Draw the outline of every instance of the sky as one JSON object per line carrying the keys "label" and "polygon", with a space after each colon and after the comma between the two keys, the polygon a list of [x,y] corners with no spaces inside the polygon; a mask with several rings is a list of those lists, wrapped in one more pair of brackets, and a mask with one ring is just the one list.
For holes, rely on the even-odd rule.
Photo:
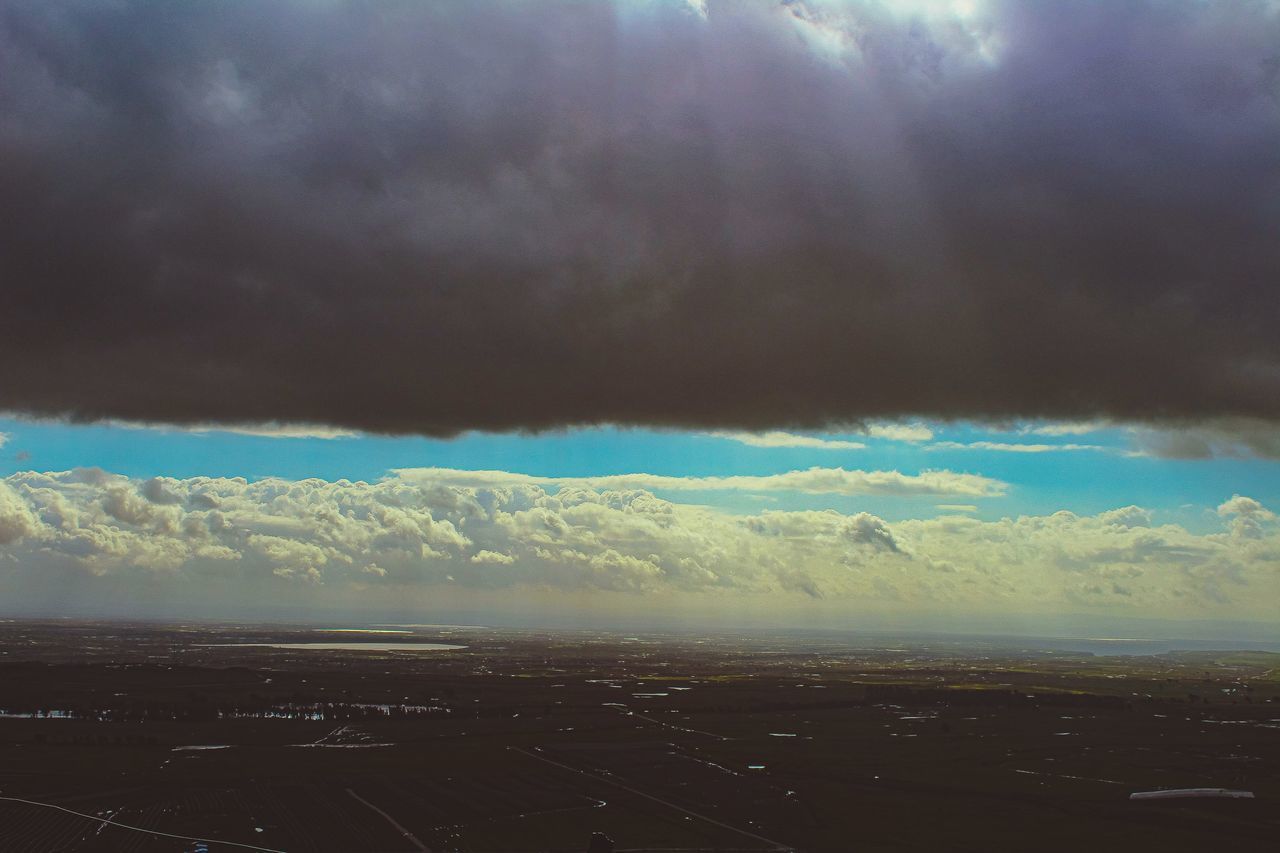
{"label": "sky", "polygon": [[445,3],[317,2],[178,4],[14,0],[0,10],[0,610],[17,614],[256,619],[482,619],[569,624],[796,626],[984,632],[1269,636],[1280,630],[1280,335],[1280,5],[1270,0],[1040,3],[981,0],[630,0]]}

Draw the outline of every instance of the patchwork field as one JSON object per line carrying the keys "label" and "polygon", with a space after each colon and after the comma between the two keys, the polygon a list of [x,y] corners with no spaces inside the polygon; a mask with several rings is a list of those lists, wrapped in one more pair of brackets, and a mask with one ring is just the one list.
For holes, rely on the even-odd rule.
{"label": "patchwork field", "polygon": [[[548,635],[475,628],[413,629],[393,641],[458,645],[462,649],[305,649],[225,644],[314,642],[355,646],[387,636],[277,628],[7,622],[0,632],[0,851],[290,850],[295,851],[585,850],[592,832],[604,832],[623,850],[1024,850],[1131,849],[1204,850],[1228,844],[1262,850],[1280,832],[1280,654],[1202,651],[1135,657],[1086,655],[987,643],[880,643],[829,634],[765,638]],[[1254,799],[1132,802],[1130,792],[1180,787],[1226,787],[1253,791]]]}

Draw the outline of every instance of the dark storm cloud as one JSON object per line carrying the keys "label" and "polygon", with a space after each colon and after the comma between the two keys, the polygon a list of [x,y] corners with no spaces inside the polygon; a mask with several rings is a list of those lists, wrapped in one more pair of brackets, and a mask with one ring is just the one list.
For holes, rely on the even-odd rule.
{"label": "dark storm cloud", "polygon": [[0,409],[89,418],[184,422],[301,422],[427,433],[603,421],[747,428],[912,414],[948,417],[1280,418],[1280,12],[1265,2],[981,3],[966,17],[929,3],[712,2],[705,17],[681,2],[287,3],[7,2],[0,20]]}

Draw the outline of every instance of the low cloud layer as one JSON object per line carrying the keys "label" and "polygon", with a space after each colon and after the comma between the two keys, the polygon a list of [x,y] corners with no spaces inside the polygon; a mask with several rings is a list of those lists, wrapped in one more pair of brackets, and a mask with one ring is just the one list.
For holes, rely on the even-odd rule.
{"label": "low cloud layer", "polygon": [[201,424],[271,422],[434,434],[603,422],[762,430],[897,416],[1157,419],[1245,415],[1272,421],[1280,417],[1280,342],[1273,282],[1280,265],[1280,10],[1269,2],[877,3],[855,0],[475,3],[223,2],[213,4],[15,0],[0,12],[0,408],[47,415]]}
{"label": "low cloud layer", "polygon": [[[1085,435],[1106,431],[1116,431],[1123,435],[1127,446],[1121,451],[1128,455],[1175,459],[1246,458],[1280,459],[1280,424],[1274,421],[1255,417],[1214,417],[1189,421],[1184,419],[1160,424],[1151,423],[1126,425],[1106,422],[1078,423],[1050,423],[1021,428],[1022,433],[1055,437]],[[1060,445],[1045,446],[1055,449],[1074,449],[1121,450],[1093,445]]]}
{"label": "low cloud layer", "polygon": [[[707,433],[710,437],[733,441],[753,447],[769,449],[790,448],[830,450],[861,450],[867,447],[865,442],[846,439],[828,438],[776,430],[758,432],[721,430]],[[918,423],[879,423],[848,427],[847,432],[875,439],[915,443],[931,440],[934,434],[931,427]]]}
{"label": "low cloud layer", "polygon": [[867,445],[863,442],[844,439],[829,439],[774,430],[757,433],[740,431],[718,431],[707,434],[711,437],[728,440],[754,447],[768,449],[795,448],[829,450],[858,450],[865,449]]}
{"label": "low cloud layer", "polygon": [[1012,453],[1037,453],[1091,451],[1108,452],[1116,449],[1098,445],[1071,443],[1060,443],[1054,444],[1019,442],[997,442],[984,440],[966,442],[946,441],[939,441],[926,446],[925,450],[975,450]]}
{"label": "low cloud layer", "polygon": [[399,469],[395,473],[406,480],[469,487],[536,485],[565,486],[613,490],[701,491],[741,490],[746,491],[787,491],[814,494],[892,496],[900,497],[931,496],[995,497],[1006,493],[1009,484],[985,476],[940,470],[911,475],[895,471],[869,471],[814,467],[779,474],[723,476],[667,476],[647,474],[629,474],[582,477],[540,477],[501,471],[471,471],[435,468]]}
{"label": "low cloud layer", "polygon": [[1235,418],[1231,419],[1214,419],[1173,428],[1139,427],[1132,429],[1133,441],[1139,452],[1145,455],[1178,459],[1235,458],[1259,457],[1269,459],[1280,459],[1280,425],[1255,418]]}
{"label": "low cloud layer", "polygon": [[741,516],[661,499],[644,490],[535,485],[515,474],[502,484],[491,471],[480,486],[415,473],[374,483],[200,478],[135,480],[94,470],[17,474],[0,481],[0,590],[8,612],[87,606],[108,592],[129,601],[134,615],[162,606],[179,613],[218,607],[231,614],[256,606],[307,608],[320,599],[355,614],[492,593],[508,604],[551,599],[590,609],[598,597],[635,619],[652,618],[653,608],[700,600],[703,614],[718,608],[730,614],[765,600],[773,617],[784,621],[805,607],[825,607],[838,618],[878,610],[893,613],[902,625],[929,613],[953,613],[978,621],[991,614],[1082,613],[1179,619],[1219,617],[1275,622],[1274,603],[1280,595],[1280,525],[1274,512],[1253,498],[1235,495],[1204,515],[1206,531],[1153,522],[1151,513],[1134,505],[1086,517],[1067,512],[986,522],[958,515],[890,522],[868,512],[770,511]]}

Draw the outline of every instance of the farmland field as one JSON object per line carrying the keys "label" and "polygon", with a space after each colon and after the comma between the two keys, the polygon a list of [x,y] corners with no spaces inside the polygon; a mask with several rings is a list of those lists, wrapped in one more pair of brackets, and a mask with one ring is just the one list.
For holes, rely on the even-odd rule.
{"label": "farmland field", "polygon": [[[386,649],[284,648],[239,643],[359,645],[359,633],[256,626],[4,622],[0,635],[0,851],[290,850],[295,851],[584,850],[592,832],[604,832],[623,850],[1017,850],[1031,836],[1046,850],[1264,848],[1280,830],[1280,654],[1206,651],[1106,657],[987,641],[889,641],[820,633],[757,638],[539,633],[478,628],[414,629]],[[1254,799],[1131,802],[1130,792],[1180,787],[1224,787],[1252,791]],[[438,643],[462,648],[405,650],[412,643]]]}

